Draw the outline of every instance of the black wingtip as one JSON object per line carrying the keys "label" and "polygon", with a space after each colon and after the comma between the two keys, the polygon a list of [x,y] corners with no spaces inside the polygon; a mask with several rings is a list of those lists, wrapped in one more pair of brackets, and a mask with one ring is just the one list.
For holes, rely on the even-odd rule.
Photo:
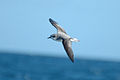
{"label": "black wingtip", "polygon": [[74,63],[74,59],[71,59],[72,63]]}
{"label": "black wingtip", "polygon": [[54,21],[54,19],[53,21],[50,17],[49,20],[52,24]]}
{"label": "black wingtip", "polygon": [[50,21],[53,19],[49,18],[49,22]]}
{"label": "black wingtip", "polygon": [[69,57],[72,62],[73,64],[74,62],[74,57],[72,56],[71,58],[69,55]]}
{"label": "black wingtip", "polygon": [[50,18],[49,19],[50,23],[53,24],[59,24],[57,22]]}
{"label": "black wingtip", "polygon": [[72,62],[73,64],[74,62],[74,55],[70,55],[72,56],[68,55],[70,59]]}

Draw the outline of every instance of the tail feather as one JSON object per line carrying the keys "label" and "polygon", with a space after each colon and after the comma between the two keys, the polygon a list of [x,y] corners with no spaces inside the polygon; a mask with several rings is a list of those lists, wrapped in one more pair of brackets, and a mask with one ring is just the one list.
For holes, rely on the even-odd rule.
{"label": "tail feather", "polygon": [[79,42],[81,41],[76,38],[71,38],[71,41],[75,42]]}

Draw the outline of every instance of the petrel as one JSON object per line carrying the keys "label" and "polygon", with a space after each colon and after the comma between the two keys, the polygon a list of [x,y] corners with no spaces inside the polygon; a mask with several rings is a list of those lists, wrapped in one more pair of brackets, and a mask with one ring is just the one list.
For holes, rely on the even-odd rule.
{"label": "petrel", "polygon": [[62,43],[67,54],[72,62],[74,62],[74,56],[71,46],[72,48],[71,44],[72,46],[72,42],[77,42],[81,41],[76,38],[71,38],[66,32],[57,22],[50,18],[49,19],[50,23],[57,29],[57,34],[55,34],[49,35],[51,36],[47,38],[49,39],[50,38],[56,41],[58,41],[62,42]]}

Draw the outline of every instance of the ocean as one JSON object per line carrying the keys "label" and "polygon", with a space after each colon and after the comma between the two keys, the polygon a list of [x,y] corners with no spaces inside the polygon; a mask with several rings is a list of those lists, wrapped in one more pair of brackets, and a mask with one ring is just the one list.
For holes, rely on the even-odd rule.
{"label": "ocean", "polygon": [[15,53],[17,54],[15,54],[7,52],[0,52],[0,80],[120,80],[120,62],[105,61],[93,60],[77,59],[76,58],[74,63],[73,63],[67,58],[69,57],[64,58],[52,57],[46,56],[28,55]]}

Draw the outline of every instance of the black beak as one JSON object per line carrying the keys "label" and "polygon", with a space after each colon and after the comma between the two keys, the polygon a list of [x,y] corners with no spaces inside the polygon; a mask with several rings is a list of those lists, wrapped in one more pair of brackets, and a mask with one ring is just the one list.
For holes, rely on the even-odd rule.
{"label": "black beak", "polygon": [[50,38],[52,37],[48,37],[48,39]]}

